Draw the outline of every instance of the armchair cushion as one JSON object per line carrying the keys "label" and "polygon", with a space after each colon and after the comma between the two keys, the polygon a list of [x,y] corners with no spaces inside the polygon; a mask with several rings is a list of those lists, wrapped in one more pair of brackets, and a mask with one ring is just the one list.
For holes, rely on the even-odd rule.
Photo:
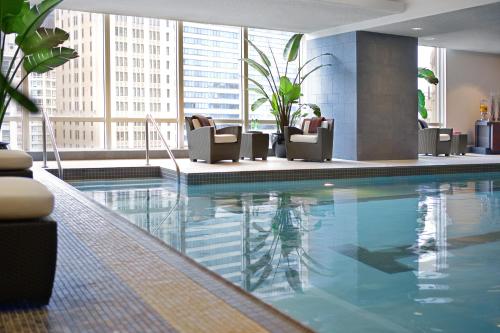
{"label": "armchair cushion", "polygon": [[450,141],[451,139],[450,135],[448,134],[439,134],[439,140],[442,141]]}
{"label": "armchair cushion", "polygon": [[317,143],[318,139],[318,135],[316,134],[293,134],[292,136],[291,134],[290,140],[291,142],[310,143]]}
{"label": "armchair cushion", "polygon": [[[196,128],[200,127],[209,126],[214,126],[213,119],[211,122],[211,119],[207,117],[199,115],[193,115],[192,118],[193,122],[193,126]],[[198,127],[197,126],[198,124]]]}
{"label": "armchair cushion", "polygon": [[237,138],[237,136],[232,134],[215,134],[214,137],[214,142],[217,143],[234,143],[238,141]]}
{"label": "armchair cushion", "polygon": [[[317,128],[320,127],[324,128],[328,128],[328,121],[325,120],[323,116],[322,120],[323,119],[320,123],[320,125],[316,125],[316,126],[313,132],[311,126],[311,119],[305,119],[303,123],[302,128],[304,134],[312,134],[317,133]],[[315,118],[318,119],[322,119],[320,118]]]}
{"label": "armchair cushion", "polygon": [[320,127],[325,120],[325,118],[323,117],[314,117],[309,120],[309,124],[307,133],[317,133],[317,128]]}

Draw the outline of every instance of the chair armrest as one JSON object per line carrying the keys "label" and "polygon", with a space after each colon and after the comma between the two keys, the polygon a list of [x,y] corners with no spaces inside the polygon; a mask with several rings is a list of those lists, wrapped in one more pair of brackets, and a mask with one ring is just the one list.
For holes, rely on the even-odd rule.
{"label": "chair armrest", "polygon": [[219,129],[217,129],[216,134],[232,134],[237,136],[239,142],[241,136],[242,128],[241,126],[229,126]]}
{"label": "chair armrest", "polygon": [[439,133],[442,134],[447,134],[451,137],[453,133],[453,129],[451,128],[439,128]]}
{"label": "chair armrest", "polygon": [[284,129],[284,133],[285,141],[289,141],[291,136],[297,134],[303,134],[303,131],[300,129],[295,127],[291,127],[285,126]]}
{"label": "chair armrest", "polygon": [[190,135],[194,142],[198,143],[203,142],[214,142],[215,127],[204,126],[190,131]]}

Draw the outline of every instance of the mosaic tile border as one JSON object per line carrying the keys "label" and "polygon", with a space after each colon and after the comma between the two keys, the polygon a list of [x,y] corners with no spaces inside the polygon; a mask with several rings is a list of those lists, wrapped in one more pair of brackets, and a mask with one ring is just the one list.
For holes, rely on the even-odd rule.
{"label": "mosaic tile border", "polygon": [[489,164],[438,165],[430,166],[406,166],[384,167],[341,168],[321,169],[272,170],[232,172],[202,173],[192,173],[184,174],[181,183],[188,185],[218,184],[233,183],[256,182],[285,181],[316,180],[321,179],[337,179],[378,177],[401,176],[434,175],[442,174],[465,173],[496,172],[500,172],[500,164],[494,163]]}
{"label": "mosaic tile border", "polygon": [[[64,179],[69,181],[74,180],[91,180],[108,179],[131,178],[139,178],[162,177],[162,172],[158,166],[133,166],[131,167],[124,167],[80,168],[70,168],[64,169]],[[44,169],[55,176],[59,175],[57,169]]]}
{"label": "mosaic tile border", "polygon": [[[347,168],[296,169],[288,170],[274,170],[227,172],[203,172],[197,173],[181,172],[180,180],[181,184],[186,185],[223,184],[234,183],[288,181],[331,179],[364,178],[375,177],[408,176],[465,173],[500,172],[500,163],[486,163],[483,164],[424,165],[414,166],[394,166]],[[160,177],[175,181],[177,176],[174,170],[158,166],[130,167],[74,168],[64,169],[64,180],[87,180]],[[57,169],[45,169],[51,173],[57,176]]]}

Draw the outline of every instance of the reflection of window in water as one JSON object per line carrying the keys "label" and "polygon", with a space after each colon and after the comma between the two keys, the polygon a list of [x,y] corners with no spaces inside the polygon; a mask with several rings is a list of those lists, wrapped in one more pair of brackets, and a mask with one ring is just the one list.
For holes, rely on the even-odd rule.
{"label": "reflection of window in water", "polygon": [[447,228],[448,219],[446,211],[446,192],[441,192],[427,195],[424,194],[419,203],[419,226],[417,232],[418,237],[417,242],[416,251],[418,255],[418,269],[419,275],[434,272],[439,272],[447,267]]}

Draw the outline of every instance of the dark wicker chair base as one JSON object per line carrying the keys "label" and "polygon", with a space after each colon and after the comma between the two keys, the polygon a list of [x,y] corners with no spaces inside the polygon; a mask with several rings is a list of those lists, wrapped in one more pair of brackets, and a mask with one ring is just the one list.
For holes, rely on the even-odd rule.
{"label": "dark wicker chair base", "polygon": [[0,303],[1,307],[10,306],[42,306],[48,304],[52,293],[56,267],[57,249],[57,226],[55,221],[49,218],[12,221],[0,221],[0,263],[1,267],[0,282]]}
{"label": "dark wicker chair base", "polygon": [[0,177],[20,177],[33,178],[33,173],[31,169],[25,169],[23,170],[0,170]]}

